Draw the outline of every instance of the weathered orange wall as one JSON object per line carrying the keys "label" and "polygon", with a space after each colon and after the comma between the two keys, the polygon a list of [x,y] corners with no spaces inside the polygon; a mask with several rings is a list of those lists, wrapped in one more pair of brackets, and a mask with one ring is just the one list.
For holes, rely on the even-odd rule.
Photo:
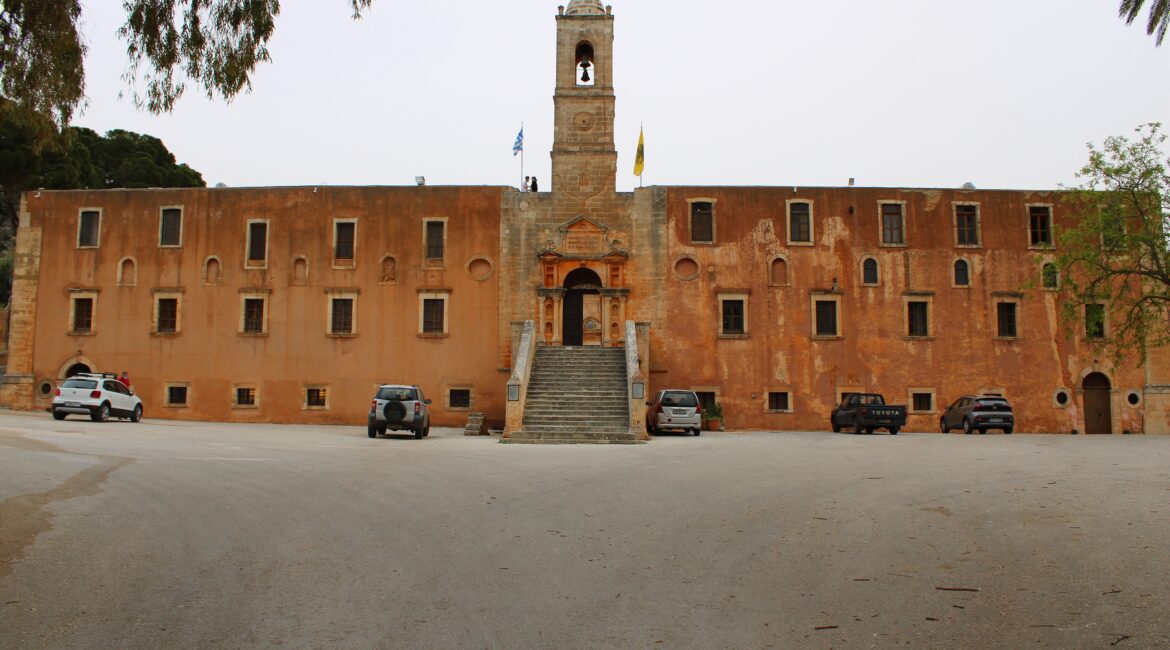
{"label": "weathered orange wall", "polygon": [[[104,371],[128,370],[150,417],[247,421],[359,423],[365,419],[375,383],[419,383],[431,399],[435,424],[463,424],[467,414],[445,408],[447,387],[472,387],[472,410],[503,414],[503,383],[496,362],[497,323],[494,314],[500,277],[497,259],[501,188],[481,187],[298,187],[288,188],[43,192],[28,198],[29,228],[43,230],[33,366],[37,379],[56,379],[71,359],[84,358]],[[327,337],[327,288],[358,288],[356,338]],[[449,288],[449,337],[419,337],[419,290],[425,288]],[[271,289],[267,337],[239,335],[240,289]],[[180,335],[152,335],[153,288],[182,287]],[[70,288],[98,289],[94,336],[69,335]],[[332,269],[332,219],[357,218],[356,269]],[[247,219],[270,219],[267,270],[244,269]],[[423,218],[447,218],[446,256],[441,269],[423,267]],[[183,242],[179,250],[158,247],[159,207],[183,205]],[[83,206],[103,209],[99,249],[77,249],[78,212]],[[190,382],[189,408],[163,408],[165,382]],[[232,384],[257,384],[258,409],[232,409]],[[302,409],[306,383],[329,386],[329,410]],[[118,263],[126,255],[137,260],[137,286],[116,286]],[[206,286],[201,276],[206,257],[219,256],[223,277],[221,286]],[[477,256],[488,259],[495,269],[485,281],[471,278],[466,265]],[[387,253],[397,258],[396,282],[382,284],[380,259]],[[291,283],[294,257],[305,256],[309,272],[304,286]]]}
{"label": "weathered orange wall", "polygon": [[[1085,428],[1073,419],[1077,409],[1059,409],[1053,400],[1056,389],[1079,390],[1083,375],[1094,369],[1105,373],[1113,384],[1113,430],[1142,430],[1140,411],[1124,404],[1125,390],[1143,390],[1143,371],[1130,367],[1114,372],[1076,338],[1067,339],[1059,323],[1057,303],[1062,294],[1039,288],[1041,263],[1053,253],[1028,249],[1028,203],[1053,203],[1056,224],[1064,222],[1057,193],[1006,191],[915,190],[856,188],[744,188],[676,187],[668,188],[668,264],[690,255],[700,264],[700,278],[686,282],[668,270],[663,295],[669,317],[652,323],[660,359],[651,361],[653,387],[717,387],[729,429],[824,429],[839,388],[858,387],[884,393],[891,403],[909,403],[911,388],[934,390],[935,412],[910,416],[909,430],[937,431],[939,413],[959,396],[991,389],[1001,390],[1014,403],[1019,430],[1062,432]],[[810,336],[812,313],[810,291],[831,289],[835,277],[841,292],[842,339],[821,341]],[[719,339],[718,289],[748,289],[748,338]],[[980,203],[981,248],[954,246],[952,201]],[[716,245],[690,244],[688,198],[715,198]],[[880,246],[878,200],[905,201],[906,247]],[[931,339],[906,338],[905,291],[931,292]],[[812,201],[815,246],[787,245],[787,200]],[[1017,340],[996,340],[995,292],[1021,292]],[[787,256],[790,286],[769,286],[769,261],[777,254]],[[767,413],[767,392],[790,390],[793,413]],[[880,287],[861,286],[861,261],[868,255],[879,261]],[[952,287],[952,264],[959,256],[970,261],[971,288]]]}

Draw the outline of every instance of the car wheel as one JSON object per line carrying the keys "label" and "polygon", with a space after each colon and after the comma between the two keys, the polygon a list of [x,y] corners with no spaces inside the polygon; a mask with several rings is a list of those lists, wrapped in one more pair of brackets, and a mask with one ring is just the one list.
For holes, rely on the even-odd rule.
{"label": "car wheel", "polygon": [[1010,428],[1004,428],[1003,431],[1005,435],[1009,435],[1013,433],[1013,428],[1009,427]]}
{"label": "car wheel", "polygon": [[701,428],[696,428],[693,430],[694,436],[698,436],[701,435]]}
{"label": "car wheel", "polygon": [[91,419],[96,422],[104,422],[108,421],[110,414],[110,408],[108,403],[102,403],[98,410],[92,414]]}
{"label": "car wheel", "polygon": [[387,429],[385,425],[377,427],[378,434],[382,435],[386,435],[387,431]]}
{"label": "car wheel", "polygon": [[963,425],[963,430],[965,434],[970,435],[973,433],[973,429],[972,424],[970,420],[964,420]]}
{"label": "car wheel", "polygon": [[898,435],[900,429],[897,427],[891,427],[890,426],[889,431],[891,435]]}
{"label": "car wheel", "polygon": [[379,432],[378,428],[374,426],[368,426],[368,438],[376,438]]}
{"label": "car wheel", "polygon": [[834,433],[840,432],[841,428],[837,423],[834,417],[831,414],[830,419],[831,428]]}
{"label": "car wheel", "polygon": [[64,420],[66,417],[66,413],[55,410],[53,410],[52,415],[55,420]]}
{"label": "car wheel", "polygon": [[423,432],[423,437],[429,437],[429,430],[430,428],[429,423],[424,427]]}
{"label": "car wheel", "polygon": [[941,433],[949,433],[950,428],[946,426],[945,419],[940,418],[939,425]]}
{"label": "car wheel", "polygon": [[863,432],[863,428],[860,422],[855,422],[853,428],[853,434],[858,435]]}
{"label": "car wheel", "polygon": [[143,409],[140,404],[136,405],[130,417],[130,421],[134,423],[140,422],[143,413]]}
{"label": "car wheel", "polygon": [[422,439],[424,436],[424,428],[420,427],[414,430],[414,437],[417,439]]}
{"label": "car wheel", "polygon": [[871,434],[874,432],[875,428],[873,427],[866,427],[865,431],[867,434]]}

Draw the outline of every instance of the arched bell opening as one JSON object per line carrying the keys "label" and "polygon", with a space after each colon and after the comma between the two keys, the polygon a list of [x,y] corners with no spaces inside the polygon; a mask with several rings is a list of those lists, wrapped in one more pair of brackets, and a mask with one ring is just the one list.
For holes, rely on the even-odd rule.
{"label": "arched bell opening", "polygon": [[596,80],[596,68],[594,64],[594,52],[593,47],[588,41],[583,41],[577,45],[575,54],[576,66],[576,84],[580,86],[591,86],[595,84]]}
{"label": "arched bell opening", "polygon": [[600,324],[603,318],[601,308],[600,291],[602,287],[601,279],[596,272],[588,268],[583,267],[575,269],[567,274],[563,283],[564,293],[562,312],[562,342],[564,346],[598,345],[602,344]]}

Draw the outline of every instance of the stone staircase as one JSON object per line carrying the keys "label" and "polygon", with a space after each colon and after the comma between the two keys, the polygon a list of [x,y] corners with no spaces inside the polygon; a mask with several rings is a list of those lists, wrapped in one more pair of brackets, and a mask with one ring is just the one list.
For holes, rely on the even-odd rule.
{"label": "stone staircase", "polygon": [[606,348],[598,346],[541,346],[537,347],[528,387],[522,430],[513,432],[504,442],[517,443],[639,443],[638,436],[630,431],[625,348]]}

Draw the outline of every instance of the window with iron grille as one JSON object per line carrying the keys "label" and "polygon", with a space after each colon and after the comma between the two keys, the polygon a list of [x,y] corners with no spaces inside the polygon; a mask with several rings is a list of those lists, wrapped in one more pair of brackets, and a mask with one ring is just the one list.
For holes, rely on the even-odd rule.
{"label": "window with iron grille", "polygon": [[957,260],[954,264],[954,285],[962,287],[969,286],[970,282],[969,271],[969,264],[964,260]]}
{"label": "window with iron grille", "polygon": [[256,387],[236,387],[236,406],[256,406]]}
{"label": "window with iron grille", "polygon": [[248,298],[244,300],[244,326],[243,331],[246,333],[264,333],[264,318],[265,300],[261,298]]}
{"label": "window with iron grille", "polygon": [[1085,333],[1087,339],[1103,339],[1105,336],[1105,306],[1102,304],[1089,304],[1085,306]]}
{"label": "window with iron grille", "polygon": [[450,389],[449,394],[449,402],[450,408],[470,408],[471,396],[471,389]]}
{"label": "window with iron grille", "polygon": [[91,332],[93,327],[92,316],[93,318],[93,298],[73,298],[73,332]]}
{"label": "window with iron grille", "polygon": [[836,301],[826,300],[819,300],[815,302],[815,331],[818,336],[834,336],[838,335],[837,321],[837,305]]}
{"label": "window with iron grille", "polygon": [[1047,206],[1031,206],[1029,209],[1030,220],[1029,231],[1029,242],[1031,246],[1044,247],[1052,246],[1053,242],[1052,236],[1051,209]]}
{"label": "window with iron grille", "polygon": [[267,244],[266,246],[267,228],[268,223],[260,222],[251,222],[248,226],[248,262],[266,262]]}
{"label": "window with iron grille", "polygon": [[187,404],[188,396],[188,386],[167,386],[167,405],[172,406],[184,406]]}
{"label": "window with iron grille", "polygon": [[442,259],[444,256],[444,237],[445,223],[441,221],[426,221],[426,258],[432,260]]}
{"label": "window with iron grille", "polygon": [[157,305],[158,316],[157,323],[157,331],[160,333],[173,333],[177,332],[178,307],[178,298],[157,298]]}
{"label": "window with iron grille", "polygon": [[182,210],[179,208],[166,208],[161,210],[160,223],[159,246],[170,247],[176,247],[181,245],[181,236]]}
{"label": "window with iron grille", "polygon": [[722,334],[743,334],[746,332],[745,325],[744,301],[737,299],[726,299],[721,301],[722,307]]}
{"label": "window with iron grille", "polygon": [[957,205],[955,208],[956,230],[956,244],[963,245],[975,246],[979,245],[978,232],[978,206],[972,205]]}
{"label": "window with iron grille", "polygon": [[877,285],[879,282],[878,262],[873,258],[869,258],[864,260],[862,265],[863,275],[862,282],[866,285]]}
{"label": "window with iron grille", "polygon": [[312,387],[310,388],[306,388],[306,406],[311,407],[327,407],[327,389],[322,387]]}
{"label": "window with iron grille", "polygon": [[423,333],[444,333],[444,322],[445,300],[428,298],[423,300]]}
{"label": "window with iron grille", "polygon": [[904,234],[904,224],[903,205],[887,203],[881,205],[882,231],[882,242],[885,244],[901,244],[905,243]]}
{"label": "window with iron grille", "polygon": [[714,239],[713,230],[713,204],[709,202],[695,202],[691,204],[691,241],[699,243],[713,243]]}
{"label": "window with iron grille", "polygon": [[914,411],[923,412],[934,410],[933,403],[933,395],[930,393],[912,393],[912,407]]}
{"label": "window with iron grille", "polygon": [[80,212],[78,243],[78,247],[98,247],[99,243],[100,221],[100,211],[92,210],[88,210]]}
{"label": "window with iron grille", "polygon": [[768,392],[768,409],[772,411],[786,411],[790,410],[790,396],[789,392],[786,391],[782,392]]}
{"label": "window with iron grille", "polygon": [[997,336],[1007,338],[1014,338],[1018,336],[1017,321],[1017,303],[1002,302],[997,304]]}
{"label": "window with iron grille", "polygon": [[793,242],[811,242],[811,211],[809,203],[801,202],[794,202],[789,204],[789,239]]}
{"label": "window with iron grille", "polygon": [[924,337],[929,335],[928,308],[928,303],[924,301],[911,301],[907,303],[908,323],[908,335],[914,337]]}
{"label": "window with iron grille", "polygon": [[354,302],[352,298],[332,298],[331,334],[353,334],[353,322]]}
{"label": "window with iron grille", "polygon": [[355,240],[356,224],[352,222],[335,222],[335,259],[350,261],[354,259],[354,244]]}

